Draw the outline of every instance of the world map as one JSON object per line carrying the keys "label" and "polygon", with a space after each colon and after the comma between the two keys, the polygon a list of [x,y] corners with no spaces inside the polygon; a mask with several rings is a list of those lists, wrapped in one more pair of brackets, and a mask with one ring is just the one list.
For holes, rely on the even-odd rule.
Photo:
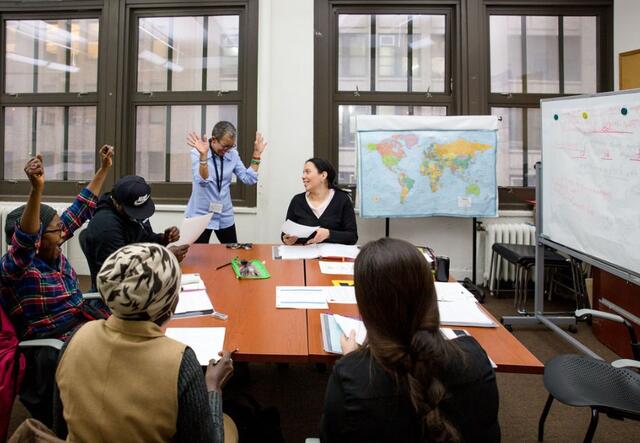
{"label": "world map", "polygon": [[375,130],[358,133],[358,183],[360,214],[364,217],[413,217],[439,215],[468,217],[493,216],[497,214],[496,159],[497,136],[495,131],[477,130],[430,130],[396,131]]}

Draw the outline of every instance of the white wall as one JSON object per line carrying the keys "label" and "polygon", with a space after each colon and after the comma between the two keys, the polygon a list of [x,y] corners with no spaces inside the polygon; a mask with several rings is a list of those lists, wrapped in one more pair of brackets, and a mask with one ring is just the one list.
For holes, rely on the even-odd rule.
{"label": "white wall", "polygon": [[[236,221],[240,242],[279,243],[280,226],[283,221],[291,196],[303,190],[300,177],[304,160],[313,156],[313,85],[314,37],[313,18],[314,0],[261,0],[259,15],[258,92],[258,128],[269,142],[260,169],[256,208],[236,208]],[[470,277],[472,272],[472,222],[468,219],[438,217],[432,218],[391,220],[390,235],[405,239],[418,245],[430,245],[440,254],[451,258],[451,271],[458,278]],[[169,205],[157,205],[157,211],[151,221],[157,233],[171,225],[179,225],[185,206]],[[358,224],[360,244],[384,236],[384,220],[360,220]],[[80,249],[73,239],[66,254],[78,272],[82,274],[88,272]],[[513,221],[532,220],[528,214],[516,213]],[[483,275],[481,265],[477,275]]]}
{"label": "white wall", "polygon": [[640,32],[637,25],[640,21],[640,0],[614,0],[614,80],[615,90],[619,90],[619,53],[633,50],[640,49]]}

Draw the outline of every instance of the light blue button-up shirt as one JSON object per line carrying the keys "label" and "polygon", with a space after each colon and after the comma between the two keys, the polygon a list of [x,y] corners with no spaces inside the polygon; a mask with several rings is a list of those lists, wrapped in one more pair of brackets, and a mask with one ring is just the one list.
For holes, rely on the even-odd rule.
{"label": "light blue button-up shirt", "polygon": [[[211,203],[222,203],[222,212],[214,214],[207,228],[215,230],[227,228],[234,224],[234,214],[230,191],[230,187],[232,180],[232,173],[236,175],[240,181],[248,185],[256,184],[259,175],[251,168],[247,168],[241,160],[237,150],[233,149],[227,152],[222,159],[224,165],[221,169],[221,159],[217,154],[214,158],[210,149],[207,157],[208,167],[208,179],[203,179],[199,172],[199,153],[195,148],[191,150],[192,168],[192,191],[185,214],[186,218],[207,214]],[[220,192],[217,185],[215,167],[219,175],[222,168],[222,180]]]}

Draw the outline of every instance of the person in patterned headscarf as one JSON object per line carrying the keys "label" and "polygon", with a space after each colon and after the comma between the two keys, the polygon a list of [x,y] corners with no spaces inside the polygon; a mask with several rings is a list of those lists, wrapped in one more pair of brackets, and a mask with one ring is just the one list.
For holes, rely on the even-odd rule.
{"label": "person in patterned headscarf", "polygon": [[227,416],[223,421],[221,388],[234,370],[229,352],[221,352],[219,362],[210,361],[204,376],[195,354],[188,346],[165,336],[166,326],[177,306],[180,288],[181,272],[177,258],[165,246],[149,243],[139,243],[122,247],[107,258],[96,278],[98,290],[113,314],[109,319],[91,322],[79,329],[63,351],[56,374],[57,389],[54,428],[59,437],[79,441],[93,441],[98,434],[103,441],[157,442],[180,441],[223,441],[226,425],[235,427]]}

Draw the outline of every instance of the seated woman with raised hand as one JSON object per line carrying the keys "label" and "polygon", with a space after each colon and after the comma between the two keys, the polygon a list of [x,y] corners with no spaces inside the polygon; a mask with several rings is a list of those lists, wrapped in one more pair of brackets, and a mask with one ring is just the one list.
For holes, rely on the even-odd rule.
{"label": "seated woman with raised hand", "polygon": [[312,244],[325,242],[329,243],[354,244],[358,241],[356,220],[353,205],[348,194],[336,187],[336,171],[328,161],[318,158],[311,158],[305,162],[302,177],[305,192],[296,195],[292,198],[287,213],[287,219],[299,224],[307,226],[320,226],[309,238],[300,238],[281,233],[282,242],[288,245],[299,244]]}
{"label": "seated woman with raised hand", "polygon": [[397,239],[381,239],[364,245],[356,259],[354,275],[357,304],[367,331],[367,342],[360,349],[355,342],[355,332],[341,340],[344,356],[334,366],[327,388],[321,427],[321,441],[326,442],[419,442],[423,441],[446,442],[468,441],[481,442],[500,442],[500,430],[498,422],[498,393],[494,371],[486,354],[473,337],[465,336],[449,341],[441,334],[436,294],[431,271],[422,254],[411,244]]}
{"label": "seated woman with raised hand", "polygon": [[219,363],[210,362],[205,376],[192,348],[165,336],[166,327],[177,306],[180,289],[181,271],[176,257],[165,246],[149,243],[139,243],[122,247],[107,258],[97,276],[97,288],[114,315],[106,319],[87,323],[76,332],[62,351],[56,375],[57,393],[54,397],[54,430],[58,436],[74,441],[163,442],[223,442],[224,438],[221,388],[234,370],[229,352],[221,352]]}

